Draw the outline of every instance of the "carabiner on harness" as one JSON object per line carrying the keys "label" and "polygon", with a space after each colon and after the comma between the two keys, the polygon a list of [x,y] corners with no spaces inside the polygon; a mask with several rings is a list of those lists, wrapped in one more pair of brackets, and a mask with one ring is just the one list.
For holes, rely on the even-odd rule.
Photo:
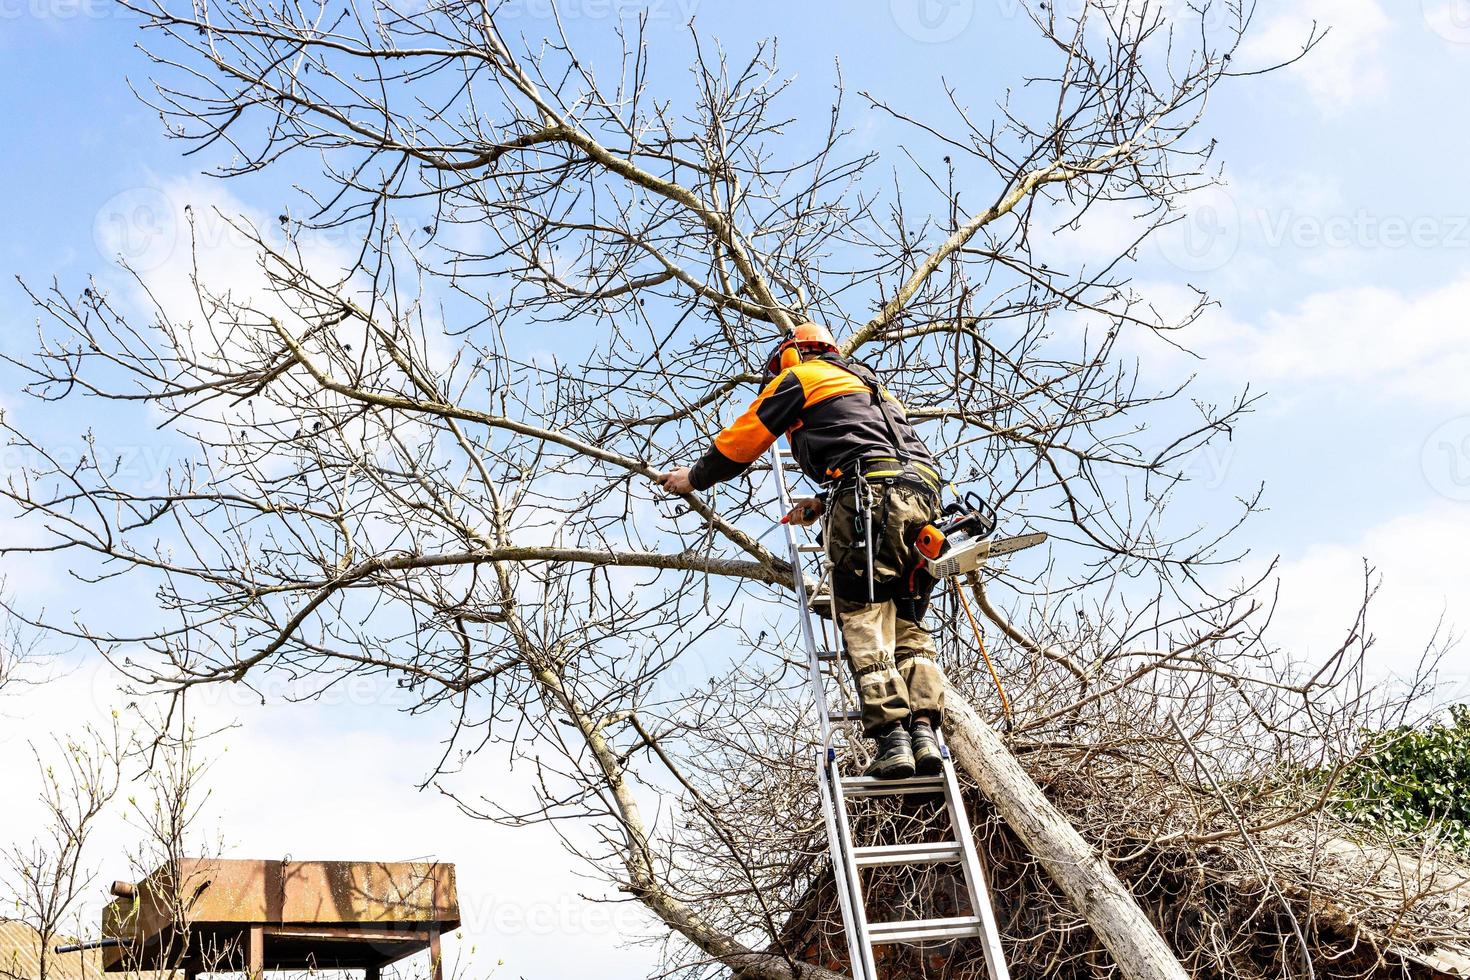
{"label": "carabiner on harness", "polygon": [[868,605],[875,602],[875,586],[874,581],[875,565],[874,554],[876,543],[874,539],[873,496],[872,485],[859,473],[852,478],[852,486],[854,498],[853,528],[854,534],[854,547],[864,552],[864,571],[868,596]]}

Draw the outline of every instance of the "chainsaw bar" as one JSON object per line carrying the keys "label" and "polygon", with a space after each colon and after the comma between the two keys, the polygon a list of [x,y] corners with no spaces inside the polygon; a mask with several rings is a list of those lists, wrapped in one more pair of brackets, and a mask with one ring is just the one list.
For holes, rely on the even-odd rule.
{"label": "chainsaw bar", "polygon": [[929,573],[938,579],[945,579],[977,570],[986,559],[1023,550],[1043,543],[1049,537],[1045,531],[996,540],[989,539],[964,541],[936,560],[929,561]]}

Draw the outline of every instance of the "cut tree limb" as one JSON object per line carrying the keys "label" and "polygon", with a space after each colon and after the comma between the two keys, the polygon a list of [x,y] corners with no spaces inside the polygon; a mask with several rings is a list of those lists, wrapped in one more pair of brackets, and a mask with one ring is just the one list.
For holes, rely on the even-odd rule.
{"label": "cut tree limb", "polygon": [[996,732],[951,688],[947,709],[947,734],[956,762],[974,779],[983,794],[1083,916],[1115,960],[1121,972],[1132,980],[1187,980],[1188,974],[1122,881],[1049,800],[1006,747]]}

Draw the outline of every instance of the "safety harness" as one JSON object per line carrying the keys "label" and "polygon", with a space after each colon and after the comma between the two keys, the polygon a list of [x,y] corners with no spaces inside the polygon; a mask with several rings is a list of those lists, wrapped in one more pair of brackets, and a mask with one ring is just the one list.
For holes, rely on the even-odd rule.
{"label": "safety harness", "polygon": [[869,456],[859,459],[853,467],[854,473],[845,473],[840,469],[829,469],[826,475],[834,488],[848,479],[876,480],[913,483],[937,495],[942,485],[940,474],[931,466],[915,458],[905,445],[901,436],[893,413],[894,409],[874,372],[864,364],[850,361],[836,352],[824,352],[819,358],[853,375],[868,389],[872,403],[882,419],[894,456]]}

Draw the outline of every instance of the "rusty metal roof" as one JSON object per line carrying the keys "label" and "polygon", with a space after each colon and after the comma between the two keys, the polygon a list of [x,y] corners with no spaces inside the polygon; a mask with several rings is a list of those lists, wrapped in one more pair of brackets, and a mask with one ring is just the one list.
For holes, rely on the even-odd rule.
{"label": "rusty metal roof", "polygon": [[102,952],[104,971],[184,968],[200,972],[216,972],[212,966],[241,954],[247,934],[264,935],[265,969],[334,964],[340,969],[385,965],[436,943],[439,933],[459,927],[460,917],[453,864],[427,862],[242,860],[234,859],[182,859],[117,892],[120,897],[104,909],[102,934],[124,942]]}
{"label": "rusty metal roof", "polygon": [[[41,972],[39,934],[29,925],[15,921],[0,921],[0,975],[27,980],[39,980]],[[47,961],[47,980],[101,980],[102,958],[99,950],[85,952],[49,955]],[[69,937],[57,936],[52,945],[70,941]]]}
{"label": "rusty metal roof", "polygon": [[177,865],[158,869],[139,885],[140,898],[115,900],[104,911],[104,936],[148,935],[171,924],[175,902],[190,922],[228,923],[373,924],[434,924],[446,931],[457,927],[460,921],[453,864],[424,862],[241,860],[235,859],[183,859]]}

